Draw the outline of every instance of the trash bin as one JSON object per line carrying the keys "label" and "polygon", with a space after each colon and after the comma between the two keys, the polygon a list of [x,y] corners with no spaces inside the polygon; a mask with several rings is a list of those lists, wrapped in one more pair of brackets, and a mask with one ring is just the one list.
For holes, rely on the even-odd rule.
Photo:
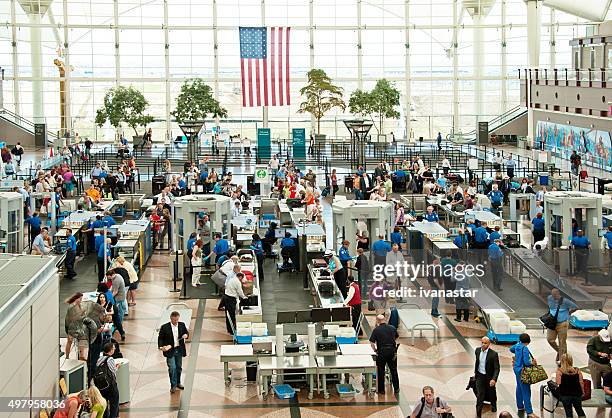
{"label": "trash bin", "polygon": [[257,364],[259,364],[255,361],[256,362],[247,362],[246,365],[246,369],[247,381],[250,382],[256,382],[257,370]]}
{"label": "trash bin", "polygon": [[549,173],[547,172],[542,172],[544,173],[539,173],[539,184],[542,186],[548,186],[549,180]]}

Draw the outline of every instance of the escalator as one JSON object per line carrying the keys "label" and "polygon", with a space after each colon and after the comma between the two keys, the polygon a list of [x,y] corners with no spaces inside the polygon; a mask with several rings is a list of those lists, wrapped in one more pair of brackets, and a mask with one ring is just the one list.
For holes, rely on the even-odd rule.
{"label": "escalator", "polygon": [[[527,108],[522,106],[517,106],[504,113],[488,121],[488,129],[489,133],[493,133],[512,122],[516,121],[520,118],[527,118]],[[476,143],[477,135],[476,129],[465,133],[452,133],[448,135],[447,139],[458,144],[463,144]]]}
{"label": "escalator", "polygon": [[[14,113],[4,108],[0,108],[0,138],[11,141],[11,143],[15,143],[19,142],[24,146],[44,147],[45,143],[36,143],[35,129],[37,124]],[[57,134],[51,132],[47,130],[46,135],[47,141],[47,145],[53,145],[58,139]]]}

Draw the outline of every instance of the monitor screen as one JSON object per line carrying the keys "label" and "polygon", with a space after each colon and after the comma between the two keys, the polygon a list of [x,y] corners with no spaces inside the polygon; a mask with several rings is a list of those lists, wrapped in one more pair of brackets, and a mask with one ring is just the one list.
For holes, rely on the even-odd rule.
{"label": "monitor screen", "polygon": [[281,312],[277,312],[277,319],[276,323],[279,324],[295,323],[295,318],[296,314],[295,311],[287,312],[279,311]]}
{"label": "monitor screen", "polygon": [[337,308],[332,308],[332,321],[335,322],[346,321],[350,321],[351,319],[350,308],[348,307],[335,307]]}
{"label": "monitor screen", "polygon": [[307,323],[311,322],[311,310],[304,310],[302,311],[297,311],[296,314],[296,323]]}
{"label": "monitor screen", "polygon": [[330,309],[326,308],[316,308],[318,309],[313,309],[311,313],[311,318],[312,322],[330,322],[331,320],[331,313]]}
{"label": "monitor screen", "polygon": [[294,239],[298,238],[298,229],[296,228],[288,228],[287,227],[286,232],[289,232],[291,236],[291,238],[295,238]]}
{"label": "monitor screen", "polygon": [[281,239],[284,238],[285,234],[285,228],[276,228],[275,231],[275,236],[277,239]]}

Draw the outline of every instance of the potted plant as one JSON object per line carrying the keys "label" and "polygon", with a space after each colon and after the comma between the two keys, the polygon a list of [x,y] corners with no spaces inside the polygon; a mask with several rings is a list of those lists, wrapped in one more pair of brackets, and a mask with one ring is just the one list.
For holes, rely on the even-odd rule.
{"label": "potted plant", "polygon": [[308,72],[308,83],[300,90],[300,94],[305,97],[305,101],[301,103],[298,113],[309,113],[317,120],[317,133],[314,138],[325,138],[325,135],[321,135],[320,130],[320,122],[323,116],[330,110],[335,107],[340,108],[343,112],[346,108],[346,104],[343,99],[343,88],[332,84],[331,78],[321,69],[313,69]]}
{"label": "potted plant", "polygon": [[385,118],[399,118],[401,114],[395,109],[399,105],[400,93],[398,89],[386,79],[382,79],[377,81],[375,88],[370,92],[359,90],[354,91],[349,101],[349,108],[351,112],[355,114],[369,117],[374,123],[374,115],[376,115],[378,122],[378,127],[375,126],[378,132],[379,136],[384,138],[383,129]]}
{"label": "potted plant", "polygon": [[212,88],[204,83],[203,79],[197,78],[193,78],[185,81],[181,87],[181,91],[177,97],[175,110],[171,112],[179,126],[188,139],[188,157],[190,161],[194,161],[196,152],[194,139],[205,124],[205,120],[209,115],[215,118],[223,118],[227,117],[227,110],[221,106],[219,102],[214,98]]}
{"label": "potted plant", "polygon": [[133,87],[118,86],[110,89],[105,94],[103,106],[97,110],[96,114],[95,123],[100,127],[104,125],[107,121],[118,131],[122,123],[124,123],[134,130],[134,139],[143,138],[138,133],[137,128],[140,126],[145,127],[155,120],[152,116],[145,114],[146,109],[149,103],[141,92]]}

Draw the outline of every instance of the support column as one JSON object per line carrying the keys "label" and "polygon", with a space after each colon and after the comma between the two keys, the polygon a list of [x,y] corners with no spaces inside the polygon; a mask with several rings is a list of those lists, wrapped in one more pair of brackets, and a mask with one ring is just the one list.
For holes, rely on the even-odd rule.
{"label": "support column", "polygon": [[37,12],[33,12],[28,15],[31,26],[30,27],[30,42],[31,56],[32,78],[32,91],[33,113],[33,121],[36,123],[45,123],[43,100],[42,65],[41,29],[40,27],[41,19],[41,15]]}
{"label": "support column", "polygon": [[485,18],[479,13],[472,15],[473,21],[473,56],[474,78],[474,108],[476,116],[476,122],[486,119],[483,116],[484,111],[483,102],[483,80],[484,52],[483,33],[484,29],[480,26]]}
{"label": "support column", "polygon": [[[537,0],[526,0],[527,8],[528,44],[529,66],[530,69],[538,68],[539,64],[540,44],[541,10],[541,1]],[[527,141],[532,147],[534,136],[534,124],[533,109],[531,101],[531,74],[528,70],[526,89],[527,87],[528,119],[528,136]]]}
{"label": "support column", "polygon": [[69,47],[70,47],[68,23],[68,0],[63,0],[63,12],[64,30],[63,37],[64,35],[63,51],[65,71],[64,91],[65,109],[65,128],[73,138],[75,133],[73,130],[73,126],[71,114],[71,90],[70,81],[71,75],[70,54]]}
{"label": "support column", "polygon": [[114,0],[113,7],[113,22],[114,26],[115,46],[115,85],[118,86],[120,82],[120,61],[119,40],[120,36],[119,29],[119,25],[118,18],[119,14],[118,9],[118,0]]}
{"label": "support column", "polygon": [[454,133],[460,130],[459,94],[458,91],[458,24],[459,26],[458,17],[458,9],[459,5],[457,0],[453,1],[453,29],[451,51],[453,58],[453,79],[452,83],[453,87],[453,111],[452,115],[453,119],[453,131]]}
{"label": "support column", "polygon": [[172,141],[171,116],[171,109],[170,78],[170,64],[169,49],[170,47],[169,42],[168,19],[168,0],[163,0],[163,6],[164,14],[163,18],[164,42],[164,55],[165,77],[164,86],[165,84],[165,110],[166,130],[165,141],[166,145],[170,145]]}
{"label": "support column", "polygon": [[[315,65],[314,58],[314,9],[313,11],[314,5],[313,6],[314,0],[309,0],[309,30],[310,50],[309,59],[310,65],[310,69],[313,69]],[[315,118],[311,114],[311,132],[313,135],[316,130],[316,122]]]}
{"label": "support column", "polygon": [[21,114],[20,97],[20,91],[18,78],[19,72],[19,67],[17,49],[17,40],[16,13],[15,6],[16,0],[11,0],[10,10],[11,14],[12,57],[13,75],[13,91],[15,110],[14,108],[16,114]]}
{"label": "support column", "polygon": [[[362,53],[362,29],[361,31],[362,23],[362,0],[357,0],[357,54],[357,67],[358,85],[358,89],[363,89],[363,69],[362,62],[363,58]],[[380,131],[379,134],[383,134]]]}
{"label": "support column", "polygon": [[412,128],[411,123],[411,73],[410,50],[410,36],[409,21],[410,13],[409,6],[410,0],[405,0],[405,20],[404,24],[405,30],[405,75],[404,79],[405,89],[406,122],[405,137],[408,143],[410,137],[410,132]]}
{"label": "support column", "polygon": [[536,69],[539,65],[540,45],[541,14],[541,9],[542,5],[541,0],[526,0],[527,8],[528,49],[529,53],[529,66]]}
{"label": "support column", "polygon": [[[264,105],[262,108],[262,112],[263,128],[268,128],[268,107]],[[265,5],[265,0],[261,0],[261,10],[262,22],[262,26],[267,28],[266,22]]]}
{"label": "support column", "polygon": [[505,112],[508,108],[507,85],[507,37],[506,22],[507,4],[506,0],[501,0],[501,26],[502,24],[501,33],[501,77],[502,81],[501,90],[501,110],[497,113],[501,114]]}
{"label": "support column", "polygon": [[556,20],[555,9],[551,8],[550,11],[550,67],[551,71],[554,71],[556,64]]}

